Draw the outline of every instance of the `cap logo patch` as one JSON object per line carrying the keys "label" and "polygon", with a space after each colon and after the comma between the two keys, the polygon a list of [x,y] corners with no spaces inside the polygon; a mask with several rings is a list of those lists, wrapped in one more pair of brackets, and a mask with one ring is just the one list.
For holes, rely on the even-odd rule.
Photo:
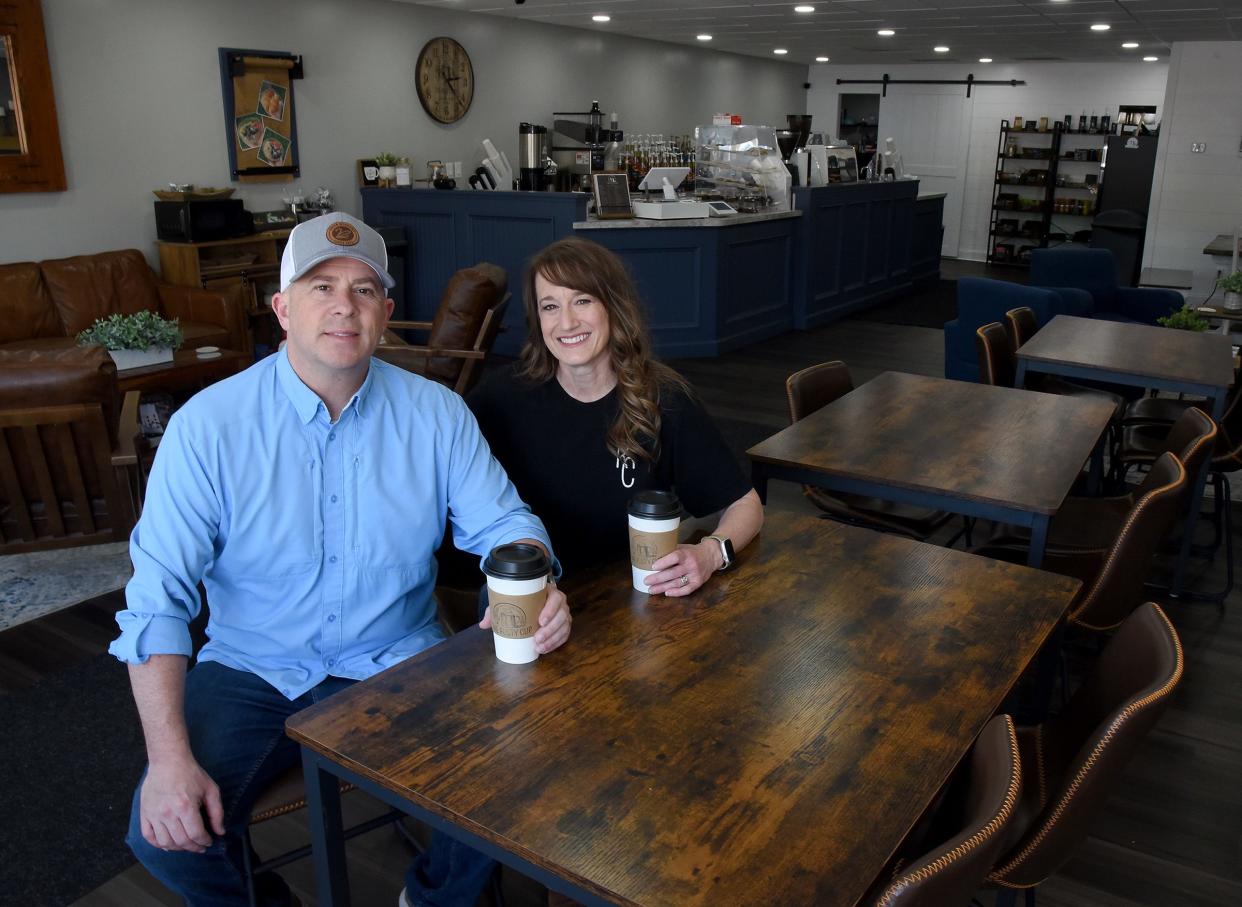
{"label": "cap logo patch", "polygon": [[326,237],[330,243],[341,246],[352,246],[358,244],[360,239],[359,234],[355,227],[347,222],[335,222],[327,228]]}

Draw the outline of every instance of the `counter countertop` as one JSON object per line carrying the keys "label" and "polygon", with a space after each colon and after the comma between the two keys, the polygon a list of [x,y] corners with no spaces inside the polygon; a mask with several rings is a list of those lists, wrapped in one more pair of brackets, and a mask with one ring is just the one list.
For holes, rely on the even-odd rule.
{"label": "counter countertop", "polygon": [[802,211],[781,211],[772,213],[740,214],[722,217],[694,218],[670,220],[661,220],[641,218],[599,220],[592,215],[585,221],[573,222],[574,230],[595,229],[675,228],[724,227],[771,220],[799,217]]}
{"label": "counter countertop", "polygon": [[931,192],[927,193],[922,193],[918,194],[916,200],[919,201],[927,200],[942,199],[946,197],[947,193],[939,192]]}

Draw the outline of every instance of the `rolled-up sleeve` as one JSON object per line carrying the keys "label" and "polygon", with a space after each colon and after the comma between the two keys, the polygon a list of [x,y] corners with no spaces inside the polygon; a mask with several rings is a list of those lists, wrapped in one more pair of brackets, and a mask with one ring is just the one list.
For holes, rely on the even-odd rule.
{"label": "rolled-up sleeve", "polygon": [[[522,500],[504,470],[492,455],[470,410],[458,399],[455,404],[459,411],[455,414],[448,476],[449,510],[456,545],[463,550],[483,555],[495,546],[523,538],[537,539],[552,553],[551,542],[543,523]],[[554,575],[560,576],[560,566],[553,555]]]}
{"label": "rolled-up sleeve", "polygon": [[127,607],[116,616],[121,633],[109,646],[109,652],[123,662],[144,664],[152,654],[191,655],[189,625],[201,608],[198,584],[211,560],[220,522],[221,505],[206,463],[211,455],[210,447],[194,441],[179,414],[172,419],[160,445],[150,477],[143,513],[130,538],[130,554],[135,573],[125,588]]}

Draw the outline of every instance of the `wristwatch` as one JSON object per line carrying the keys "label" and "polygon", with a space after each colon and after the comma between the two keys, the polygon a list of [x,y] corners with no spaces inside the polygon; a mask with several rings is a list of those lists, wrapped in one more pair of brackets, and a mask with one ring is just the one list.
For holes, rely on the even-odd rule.
{"label": "wristwatch", "polygon": [[707,535],[704,540],[710,539],[714,541],[719,545],[723,563],[721,567],[718,568],[718,572],[726,571],[735,566],[735,556],[733,547],[729,538],[723,536]]}

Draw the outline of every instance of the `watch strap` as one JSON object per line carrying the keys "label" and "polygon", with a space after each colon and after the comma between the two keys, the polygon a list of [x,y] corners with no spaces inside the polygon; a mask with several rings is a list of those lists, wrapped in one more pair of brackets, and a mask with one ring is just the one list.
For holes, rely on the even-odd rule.
{"label": "watch strap", "polygon": [[734,562],[734,556],[731,541],[724,536],[709,535],[704,538],[714,540],[719,547],[722,559],[722,566],[717,568],[717,572],[723,572],[733,566]]}

